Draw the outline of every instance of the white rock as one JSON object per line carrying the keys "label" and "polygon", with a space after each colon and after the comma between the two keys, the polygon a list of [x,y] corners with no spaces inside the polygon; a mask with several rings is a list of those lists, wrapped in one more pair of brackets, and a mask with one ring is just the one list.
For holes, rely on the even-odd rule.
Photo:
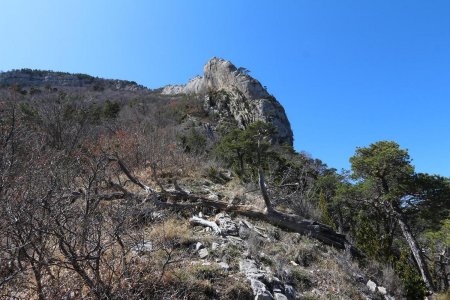
{"label": "white rock", "polygon": [[239,227],[231,218],[228,214],[224,213],[220,213],[215,216],[215,220],[219,227],[222,233],[228,236],[238,236],[239,234]]}
{"label": "white rock", "polygon": [[371,280],[369,280],[366,284],[369,289],[371,292],[375,292],[377,288],[377,287],[376,283]]}
{"label": "white rock", "polygon": [[214,241],[211,245],[211,249],[213,250],[217,250],[219,246],[219,244],[215,242]]}
{"label": "white rock", "polygon": [[387,293],[387,291],[385,287],[379,286],[377,288],[378,292],[382,294],[382,295],[386,295]]}
{"label": "white rock", "polygon": [[275,299],[273,297],[267,289],[264,283],[256,279],[251,278],[250,280],[252,291],[253,289],[253,293],[255,296],[255,300],[271,300]]}
{"label": "white rock", "polygon": [[204,248],[204,246],[201,242],[197,242],[195,245],[195,251],[199,251],[200,249]]}
{"label": "white rock", "polygon": [[143,241],[131,248],[131,251],[136,255],[143,254],[149,252],[153,250],[153,245],[151,241]]}
{"label": "white rock", "polygon": [[274,293],[274,299],[277,300],[288,300],[288,299],[284,294],[280,293]]}
{"label": "white rock", "polygon": [[206,258],[209,254],[209,251],[205,248],[201,248],[203,249],[200,249],[198,253],[199,253],[199,257],[202,259]]}
{"label": "white rock", "polygon": [[221,262],[219,263],[220,267],[221,267],[226,271],[228,271],[230,267],[229,266],[226,262]]}
{"label": "white rock", "polygon": [[259,81],[240,71],[229,61],[214,57],[204,67],[204,77],[198,76],[192,79],[185,85],[179,85],[167,86],[163,88],[162,94],[208,94],[209,91],[224,92],[210,100],[208,95],[205,99],[205,107],[208,111],[216,113],[218,115],[228,115],[233,117],[238,123],[242,127],[259,120],[272,123],[277,129],[277,141],[293,144],[293,136],[290,124],[283,108],[276,99],[269,94]]}

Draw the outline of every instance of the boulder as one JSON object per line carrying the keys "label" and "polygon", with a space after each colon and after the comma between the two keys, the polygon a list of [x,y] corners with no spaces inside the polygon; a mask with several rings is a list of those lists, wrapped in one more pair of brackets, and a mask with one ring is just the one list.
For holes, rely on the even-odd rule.
{"label": "boulder", "polygon": [[265,277],[267,275],[265,271],[259,269],[257,266],[255,261],[250,259],[244,259],[240,261],[239,266],[240,270],[246,277],[250,281],[253,292],[255,299],[259,299],[270,300],[274,299],[272,295],[266,285],[262,281]]}

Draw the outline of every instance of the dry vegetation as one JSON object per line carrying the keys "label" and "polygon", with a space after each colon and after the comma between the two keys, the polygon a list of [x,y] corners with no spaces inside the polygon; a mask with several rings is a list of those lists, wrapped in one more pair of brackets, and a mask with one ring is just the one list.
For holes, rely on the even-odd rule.
{"label": "dry vegetation", "polygon": [[[27,90],[26,96],[20,88],[3,88],[0,94],[0,299],[254,299],[249,282],[239,270],[239,260],[249,257],[272,270],[275,277],[294,286],[302,299],[360,299],[368,291],[354,274],[365,273],[371,278],[383,278],[382,284],[394,295],[401,297],[403,286],[395,272],[384,265],[362,260],[362,267],[340,251],[324,244],[347,250],[357,256],[362,256],[347,240],[346,235],[335,233],[333,220],[327,218],[327,209],[317,204],[321,187],[317,178],[329,171],[321,162],[285,149],[277,149],[281,155],[263,170],[261,161],[246,176],[238,176],[214,155],[213,147],[218,137],[206,134],[205,123],[211,121],[203,110],[201,101],[194,97],[163,96],[155,91],[142,90],[136,91],[88,90],[77,88]],[[226,209],[234,217],[253,222],[260,234],[250,233],[245,247],[238,243],[211,250],[207,260],[200,260],[193,249],[198,241],[212,249],[212,244],[221,242],[219,237],[203,229],[189,225],[188,218],[200,212],[210,216]],[[328,222],[329,226],[304,219],[305,217]],[[354,225],[339,223],[339,231]],[[227,262],[229,269],[225,270],[219,265],[219,261]],[[295,231],[311,235],[306,238]]]}

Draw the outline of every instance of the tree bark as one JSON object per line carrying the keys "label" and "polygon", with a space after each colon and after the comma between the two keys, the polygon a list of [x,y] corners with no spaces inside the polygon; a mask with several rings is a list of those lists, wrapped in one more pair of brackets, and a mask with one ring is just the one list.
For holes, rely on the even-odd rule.
{"label": "tree bark", "polygon": [[130,180],[131,181],[143,189],[148,193],[154,193],[154,191],[149,187],[141,182],[135,177],[134,177],[125,165],[119,158],[115,157],[110,157],[109,160],[112,161],[116,161],[118,164],[120,168]]}
{"label": "tree bark", "polygon": [[206,198],[198,197],[196,202],[180,203],[156,202],[155,204],[161,208],[180,209],[180,210],[192,208],[205,207],[215,208],[223,211],[232,212],[257,220],[266,222],[283,229],[293,232],[295,232],[309,236],[318,240],[328,245],[344,250],[349,249],[352,255],[356,257],[361,257],[363,256],[360,251],[349,243],[344,235],[336,233],[331,227],[311,220],[304,219],[296,215],[282,213],[275,210],[269,213],[256,210],[252,206],[242,205],[231,206],[226,202],[211,200]]}
{"label": "tree bark", "polygon": [[434,292],[435,290],[430,272],[429,271],[423,255],[421,250],[408,225],[405,221],[401,212],[397,212],[397,219],[401,229],[402,233],[406,240],[413,255],[416,265],[427,288],[430,292]]}
{"label": "tree bark", "polygon": [[269,196],[265,182],[264,172],[262,166],[261,152],[260,145],[261,142],[259,137],[258,142],[257,154],[258,170],[258,180],[261,193],[266,206],[267,211],[270,215],[274,210]]}
{"label": "tree bark", "polygon": [[221,235],[221,230],[218,225],[214,222],[210,221],[194,216],[189,220],[191,224],[200,225],[204,226],[209,227],[215,232],[219,235]]}
{"label": "tree bark", "polygon": [[447,271],[447,258],[446,260],[447,249],[444,249],[439,255],[438,261],[437,262],[438,266],[437,268],[439,273],[440,283],[440,290],[445,291],[449,289],[449,281]]}
{"label": "tree bark", "polygon": [[259,185],[263,199],[265,203],[267,210],[268,213],[270,213],[274,211],[272,204],[270,200],[265,182],[264,174],[261,168],[262,167],[259,167],[258,172],[259,181]]}
{"label": "tree bark", "polygon": [[[388,207],[387,211],[388,215],[390,210],[394,213],[394,217],[397,221],[401,229],[403,235],[406,240],[411,251],[413,255],[416,266],[419,271],[422,278],[429,292],[433,293],[435,290],[432,278],[425,260],[421,250],[407,223],[401,210],[399,207],[394,207],[391,201]],[[389,194],[390,190],[389,186],[385,177],[381,175],[382,186],[385,194]]]}

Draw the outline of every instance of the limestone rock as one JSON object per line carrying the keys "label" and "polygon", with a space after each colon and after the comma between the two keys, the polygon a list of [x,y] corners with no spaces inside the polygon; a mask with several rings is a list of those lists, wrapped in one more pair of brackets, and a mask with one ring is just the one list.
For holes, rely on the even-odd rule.
{"label": "limestone rock", "polygon": [[252,289],[256,299],[266,300],[270,300],[274,299],[272,295],[264,283],[261,281],[266,275],[265,271],[259,269],[254,261],[250,259],[244,259],[240,261],[239,266],[240,271],[245,274],[246,278],[250,281]]}
{"label": "limestone rock", "polygon": [[131,91],[146,90],[146,88],[131,81],[123,80],[104,79],[91,76],[84,74],[74,74],[62,72],[58,72],[39,70],[23,69],[21,70],[14,70],[6,72],[0,72],[0,85],[8,85],[15,84],[24,87],[89,87],[99,89],[108,88],[114,90],[126,90]]}
{"label": "limestone rock", "polygon": [[218,213],[220,214],[216,215],[215,220],[219,227],[222,233],[229,236],[238,236],[239,234],[239,227],[231,218],[228,214],[224,213]]}
{"label": "limestone rock", "polygon": [[276,138],[273,142],[293,144],[293,134],[284,109],[276,99],[271,95],[267,91],[260,82],[234,66],[230,61],[214,57],[204,66],[204,77],[198,76],[192,79],[185,85],[170,85],[163,88],[162,94],[192,94],[205,95],[204,102],[204,108],[209,112],[220,117],[230,117],[235,119],[240,127],[244,128],[255,121],[262,121],[273,124],[277,130],[277,134]]}
{"label": "limestone rock", "polygon": [[199,256],[201,259],[205,259],[209,254],[209,251],[205,248],[203,248],[198,251],[199,255]]}
{"label": "limestone rock", "polygon": [[375,292],[377,288],[377,287],[376,283],[371,280],[368,280],[368,282],[366,284],[369,289],[371,292]]}
{"label": "limestone rock", "polygon": [[218,249],[219,248],[219,244],[215,242],[214,241],[211,245],[211,248],[213,251]]}
{"label": "limestone rock", "polygon": [[150,241],[144,241],[140,242],[131,248],[132,253],[135,255],[139,255],[147,253],[152,251],[153,249],[153,243]]}
{"label": "limestone rock", "polygon": [[377,289],[380,294],[385,295],[387,294],[387,291],[385,287],[379,286],[378,285]]}
{"label": "limestone rock", "polygon": [[199,251],[200,249],[204,248],[204,246],[201,242],[197,242],[195,245],[195,251]]}
{"label": "limestone rock", "polygon": [[228,271],[230,268],[229,264],[228,264],[225,262],[220,262],[219,265],[223,270]]}
{"label": "limestone rock", "polygon": [[256,279],[250,279],[251,287],[255,296],[255,300],[272,300],[274,299],[270,292],[269,292],[264,284],[260,281]]}
{"label": "limestone rock", "polygon": [[284,294],[278,293],[274,293],[274,296],[275,300],[288,300],[288,299]]}
{"label": "limestone rock", "polygon": [[295,298],[295,290],[293,286],[289,285],[286,284],[284,287],[284,294],[287,296],[288,300],[294,300]]}

